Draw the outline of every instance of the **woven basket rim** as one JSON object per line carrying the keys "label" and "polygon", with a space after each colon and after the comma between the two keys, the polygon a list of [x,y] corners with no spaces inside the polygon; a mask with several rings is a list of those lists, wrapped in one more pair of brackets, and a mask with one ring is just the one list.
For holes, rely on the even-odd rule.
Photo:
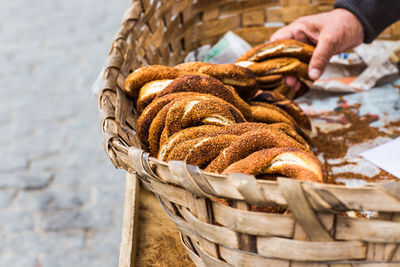
{"label": "woven basket rim", "polygon": [[[115,103],[111,103],[104,101],[103,96],[107,90],[116,94],[115,101],[121,100],[119,98],[126,97],[120,88],[118,88],[118,84],[123,84],[123,81],[127,75],[122,68],[126,60],[125,55],[129,33],[141,17],[142,13],[142,8],[139,1],[132,1],[130,5],[125,13],[119,29],[113,40],[109,54],[104,65],[104,69],[101,86],[98,96],[98,105],[102,127],[104,149],[114,165],[118,168],[123,168],[130,172],[137,172],[143,177],[150,177],[155,178],[149,166],[153,167],[168,168],[170,164],[152,157],[144,150],[139,148],[139,141],[131,146],[123,141],[118,135],[117,129],[122,126],[115,122],[111,123],[117,116],[115,108]],[[312,184],[324,190],[328,189],[336,191],[344,190],[347,192],[352,191],[357,192],[364,189],[376,192],[386,192],[389,188],[393,187],[397,188],[395,181],[384,181],[376,183],[367,183],[362,186],[353,188],[343,185],[321,184],[313,182],[299,182],[302,184]],[[142,166],[138,169],[133,167],[131,151],[141,157],[145,154],[147,169]],[[231,175],[224,175],[205,172],[196,167],[198,172],[205,177],[218,177],[222,180],[228,180]],[[250,176],[257,182],[258,187],[267,184],[278,186],[279,181],[267,181],[257,180],[254,176]],[[200,193],[184,183],[178,184],[193,193]],[[389,199],[399,195],[393,193],[388,193]],[[188,165],[182,162],[184,168],[193,168]],[[205,192],[212,196],[212,192]]]}

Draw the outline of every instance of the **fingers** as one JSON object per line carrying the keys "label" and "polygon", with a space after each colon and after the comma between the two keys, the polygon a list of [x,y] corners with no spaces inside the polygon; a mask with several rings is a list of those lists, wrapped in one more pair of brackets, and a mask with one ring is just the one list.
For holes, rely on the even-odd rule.
{"label": "fingers", "polygon": [[293,39],[302,42],[310,44],[315,44],[318,37],[318,32],[312,24],[307,21],[313,16],[308,17],[301,18],[290,24],[282,28],[277,31],[271,36],[270,41],[273,41],[285,39]]}
{"label": "fingers", "polygon": [[328,63],[330,58],[336,53],[335,48],[335,41],[333,40],[325,34],[321,34],[314,52],[309,65],[309,76],[312,80],[316,80],[317,79],[321,76],[325,69]]}
{"label": "fingers", "polygon": [[297,92],[300,88],[301,85],[299,81],[293,76],[286,76],[285,79],[286,84],[290,87],[291,87],[294,92]]}
{"label": "fingers", "polygon": [[270,41],[274,41],[286,39],[294,39],[294,35],[293,37],[291,27],[290,25],[285,27],[284,27],[278,30],[270,37]]}

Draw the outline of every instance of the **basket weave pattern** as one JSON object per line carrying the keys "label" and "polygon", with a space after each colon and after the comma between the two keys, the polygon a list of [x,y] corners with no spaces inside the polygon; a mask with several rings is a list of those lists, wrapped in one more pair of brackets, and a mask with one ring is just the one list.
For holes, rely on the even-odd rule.
{"label": "basket weave pattern", "polygon": [[[121,26],[114,39],[106,62],[99,100],[100,117],[105,150],[115,166],[137,174],[147,188],[155,193],[166,212],[177,225],[181,233],[183,243],[189,255],[197,266],[309,266],[313,263],[323,266],[377,266],[381,264],[400,264],[400,185],[392,182],[373,184],[359,188],[347,188],[343,186],[319,184],[281,178],[276,181],[256,180],[253,176],[234,174],[228,176],[208,173],[179,161],[162,162],[150,157],[142,148],[135,131],[137,116],[132,100],[125,96],[122,89],[125,78],[131,71],[141,66],[153,64],[175,65],[182,62],[185,55],[196,47],[207,43],[214,44],[227,30],[232,30],[253,44],[264,42],[275,29],[262,27],[267,18],[276,19],[280,16],[289,22],[294,11],[289,2],[293,2],[318,11],[330,8],[331,1],[284,1],[270,0],[232,1],[225,0],[217,1],[157,1],[133,1],[124,15]],[[274,205],[286,206],[292,212],[288,215],[251,212],[251,205],[265,206]],[[379,215],[370,220],[344,216],[345,211],[358,211],[362,210],[376,211]],[[211,201],[209,197],[222,197],[232,200],[231,207]]]}

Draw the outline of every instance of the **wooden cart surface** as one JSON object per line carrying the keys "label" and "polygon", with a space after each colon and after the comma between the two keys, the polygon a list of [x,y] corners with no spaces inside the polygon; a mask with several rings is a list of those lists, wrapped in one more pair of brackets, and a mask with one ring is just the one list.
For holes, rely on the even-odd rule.
{"label": "wooden cart surface", "polygon": [[119,263],[119,267],[148,266],[181,266],[190,267],[194,266],[182,245],[177,227],[168,217],[153,193],[148,191],[139,184],[137,175],[127,174],[126,181],[124,211]]}

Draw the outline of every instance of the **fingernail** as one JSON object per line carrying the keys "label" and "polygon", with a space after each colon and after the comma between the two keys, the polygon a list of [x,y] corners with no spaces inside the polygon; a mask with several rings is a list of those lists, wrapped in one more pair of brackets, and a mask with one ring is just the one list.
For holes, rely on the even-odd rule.
{"label": "fingernail", "polygon": [[321,74],[321,71],[317,69],[311,69],[309,73],[309,77],[313,80],[315,80],[319,78]]}

